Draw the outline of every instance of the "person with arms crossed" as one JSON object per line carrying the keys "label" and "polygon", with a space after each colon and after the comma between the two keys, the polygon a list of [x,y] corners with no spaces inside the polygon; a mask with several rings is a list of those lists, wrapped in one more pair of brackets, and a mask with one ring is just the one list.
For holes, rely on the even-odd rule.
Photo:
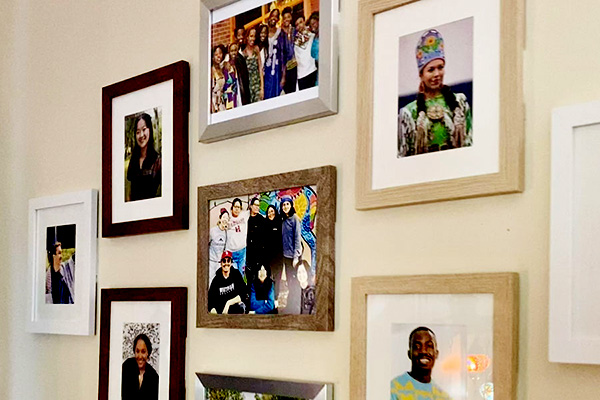
{"label": "person with arms crossed", "polygon": [[421,326],[413,330],[409,337],[409,342],[408,357],[411,361],[411,370],[395,378],[391,382],[390,393],[391,395],[390,400],[451,400],[451,397],[433,382],[431,375],[436,360],[439,354],[436,338],[434,332],[427,327]]}
{"label": "person with arms crossed", "polygon": [[231,268],[232,264],[232,253],[228,251],[224,251],[221,258],[221,268],[218,269],[215,277],[210,285],[208,293],[208,310],[214,314],[242,314],[246,313],[247,289],[241,274],[235,268]]}

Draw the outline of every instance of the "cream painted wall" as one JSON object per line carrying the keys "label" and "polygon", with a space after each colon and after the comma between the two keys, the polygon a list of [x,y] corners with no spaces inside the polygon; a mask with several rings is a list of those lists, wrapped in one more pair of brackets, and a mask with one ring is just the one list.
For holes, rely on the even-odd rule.
{"label": "cream painted wall", "polygon": [[[528,0],[525,64],[526,136],[526,191],[518,194],[363,212],[354,210],[356,110],[357,0],[344,1],[340,29],[340,113],[330,117],[209,145],[197,144],[198,116],[190,114],[191,193],[190,230],[99,241],[99,287],[184,285],[190,288],[186,372],[188,399],[192,399],[195,371],[329,381],[335,384],[336,399],[349,399],[350,289],[353,276],[392,274],[516,271],[521,274],[521,307],[519,399],[597,399],[600,366],[550,364],[547,360],[547,341],[550,114],[553,107],[600,98],[600,58],[596,53],[600,14],[597,0]],[[49,399],[76,400],[97,398],[99,338],[26,334],[25,329],[27,234],[27,199],[101,186],[101,87],[180,59],[190,61],[192,77],[191,110],[198,106],[199,0],[89,1],[58,0],[50,2],[26,0],[4,0],[0,5],[3,22],[0,26],[0,183],[1,248],[6,249],[0,269],[0,399]],[[338,169],[336,330],[330,333],[195,329],[196,234],[196,186],[310,167],[333,163]],[[310,148],[310,157],[293,150]]]}

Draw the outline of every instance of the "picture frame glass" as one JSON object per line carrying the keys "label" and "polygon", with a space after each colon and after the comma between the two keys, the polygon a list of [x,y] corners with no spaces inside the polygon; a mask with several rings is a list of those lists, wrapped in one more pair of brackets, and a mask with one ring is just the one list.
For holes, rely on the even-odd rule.
{"label": "picture frame glass", "polygon": [[[173,80],[171,79],[112,99],[112,223],[118,223],[173,216]],[[140,141],[150,144],[155,151],[147,150],[149,155],[135,168],[132,160],[141,160],[136,150],[136,144]],[[151,124],[146,123],[143,118],[144,114],[151,118]]]}
{"label": "picture frame glass", "polygon": [[[411,332],[418,328],[429,328],[433,334],[439,354],[434,360],[431,375],[433,384],[451,398],[456,400],[489,399],[493,398],[493,324],[494,308],[493,294],[411,294],[377,295],[372,294],[367,297],[367,356],[366,388],[367,398],[386,398],[390,396],[390,391],[400,398],[401,394],[408,395],[411,389],[407,386],[419,384],[408,380],[406,373],[411,370],[413,361],[408,357]],[[420,350],[413,357],[415,363],[424,362],[420,357],[425,353]]]}
{"label": "picture frame glass", "polygon": [[[288,7],[275,2],[262,0],[247,0],[216,9],[211,12],[210,36],[211,60],[210,76],[211,82],[210,123],[213,124],[319,97],[319,89],[317,76],[318,62],[318,40],[319,18],[319,1],[302,0],[290,2],[289,13],[283,13]],[[221,66],[217,68],[215,54],[217,47],[221,48]],[[259,47],[254,52],[247,46],[248,40]],[[292,29],[287,36],[283,28],[288,26]],[[243,56],[232,64],[230,60],[238,56]],[[231,45],[240,42],[236,49],[232,50]],[[270,33],[271,19],[275,25]],[[285,75],[286,84],[281,85]],[[315,12],[317,16],[311,19]]]}
{"label": "picture frame glass", "polygon": [[[450,4],[441,0],[415,2],[374,15],[372,150],[372,190],[496,173],[499,169],[500,49],[500,0],[484,3],[473,0],[459,0]],[[417,118],[419,109],[416,100],[422,69],[430,58],[444,61],[444,75],[437,80],[451,87],[464,113],[466,121],[426,114],[421,124]],[[418,131],[422,125],[428,132],[430,142],[424,145],[407,132]],[[450,138],[445,137],[438,125],[452,127]],[[460,136],[453,128],[465,125],[465,132]],[[432,37],[437,39],[432,47],[425,41]],[[406,99],[412,97],[414,103],[406,105]],[[434,36],[425,34],[432,30],[438,31]],[[427,15],[426,23],[420,16]],[[395,75],[389,71],[399,71]]]}
{"label": "picture frame glass", "polygon": [[[217,313],[222,313],[224,302],[219,300],[223,288],[231,286],[231,278],[223,279],[223,266],[221,258],[225,251],[231,251],[232,263],[230,277],[239,273],[245,282],[244,292],[240,294],[245,303],[246,312],[252,314],[316,314],[315,282],[318,271],[317,252],[318,186],[314,184],[289,188],[265,191],[211,200],[209,202],[208,303],[208,313],[214,308]],[[285,203],[289,204],[288,217],[284,216]]]}

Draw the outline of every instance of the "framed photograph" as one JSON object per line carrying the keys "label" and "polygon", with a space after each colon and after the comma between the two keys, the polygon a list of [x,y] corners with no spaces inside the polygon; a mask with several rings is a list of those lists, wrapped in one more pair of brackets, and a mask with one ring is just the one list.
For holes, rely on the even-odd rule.
{"label": "framed photograph", "polygon": [[99,400],[155,399],[162,400],[185,400],[185,349],[187,330],[187,287],[167,287],[165,288],[143,288],[101,289],[101,321],[99,371]]}
{"label": "framed photograph", "polygon": [[600,318],[594,307],[600,299],[597,287],[600,275],[596,268],[600,255],[597,244],[597,233],[600,226],[600,217],[596,205],[600,196],[598,170],[600,164],[594,151],[600,142],[600,101],[563,107],[554,109],[552,117],[551,176],[550,290],[549,303],[549,361],[554,362],[585,364],[600,364],[600,334],[596,331]]}
{"label": "framed photograph", "polygon": [[288,2],[261,0],[232,1],[228,0],[203,0],[201,4],[200,41],[200,142],[211,142],[337,113],[337,46],[336,41],[337,19],[337,0],[295,0]]}
{"label": "framed photograph", "polygon": [[394,400],[421,398],[464,400],[499,399],[503,400],[516,399],[519,304],[519,281],[517,273],[489,273],[480,274],[362,277],[352,279],[351,364],[351,399],[390,398]]}
{"label": "framed photograph", "polygon": [[336,194],[336,168],[331,166],[317,168],[207,186],[198,187],[198,268],[197,327],[309,330],[332,331],[334,327],[334,246]]}
{"label": "framed photograph", "polygon": [[277,380],[207,374],[197,373],[195,387],[195,400],[266,400],[279,399],[308,400],[333,400],[333,385],[328,383],[321,383]]}
{"label": "framed photograph", "polygon": [[84,191],[54,196],[31,199],[29,203],[29,289],[28,328],[29,332],[81,335],[93,335],[95,331],[95,317],[97,258],[98,191],[93,189]]}
{"label": "framed photograph", "polygon": [[111,237],[189,228],[189,172],[188,149],[189,83],[189,64],[183,60],[175,63],[105,87],[102,92],[103,111],[102,190],[102,237]]}
{"label": "framed photograph", "polygon": [[523,191],[524,157],[524,110],[522,88],[522,54],[524,46],[524,0],[493,0],[486,2],[475,0],[391,0],[359,0],[359,46],[361,53],[358,64],[358,128],[356,208],[361,210],[517,192]]}

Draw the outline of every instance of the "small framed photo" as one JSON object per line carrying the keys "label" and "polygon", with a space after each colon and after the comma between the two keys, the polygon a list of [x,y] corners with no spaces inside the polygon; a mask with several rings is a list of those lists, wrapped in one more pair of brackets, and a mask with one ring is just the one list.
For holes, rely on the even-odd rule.
{"label": "small framed photo", "polygon": [[229,376],[199,373],[197,372],[195,386],[195,400],[242,400],[246,399],[257,400],[285,399],[302,400],[333,400],[333,385],[329,383],[323,383],[262,379],[247,377]]}
{"label": "small framed photo", "polygon": [[290,329],[295,330],[333,330],[334,302],[334,249],[336,174],[335,166],[317,168],[207,186],[198,188],[198,290],[197,327]]}
{"label": "small framed photo", "polygon": [[29,289],[28,329],[30,332],[80,335],[93,335],[95,331],[95,318],[97,253],[98,190],[87,190],[78,192],[29,200]]}
{"label": "small framed photo", "polygon": [[337,0],[299,0],[288,3],[265,0],[235,1],[223,0],[202,0],[201,5],[200,35],[201,39],[200,90],[200,142],[210,142],[337,113],[337,46],[336,42]]}
{"label": "small framed photo", "polygon": [[187,330],[187,287],[169,287],[167,288],[143,288],[101,289],[101,321],[99,371],[99,400],[155,399],[162,400],[185,399],[185,349]]}
{"label": "small framed photo", "polygon": [[497,399],[516,399],[519,282],[517,273],[490,273],[482,274],[362,277],[352,279],[352,296],[351,387],[352,399],[388,398],[395,400],[421,397],[426,398],[464,400]]}
{"label": "small framed photo", "polygon": [[103,111],[102,190],[102,237],[111,237],[189,228],[189,172],[188,149],[189,83],[189,64],[183,60],[175,63],[105,87],[102,92]]}
{"label": "small framed photo", "polygon": [[600,334],[597,329],[600,318],[594,307],[600,300],[597,284],[600,274],[596,268],[600,254],[597,244],[597,233],[600,228],[600,215],[596,209],[600,197],[598,169],[600,164],[595,151],[600,143],[600,101],[566,106],[553,110],[552,120],[551,171],[550,266],[549,321],[549,361],[576,364],[600,364]]}
{"label": "small framed photo", "polygon": [[517,192],[523,191],[524,129],[524,110],[522,88],[522,56],[524,41],[524,0],[492,0],[486,3],[476,0],[393,0],[359,0],[359,46],[363,51],[358,63],[358,135],[356,208],[360,210]]}

